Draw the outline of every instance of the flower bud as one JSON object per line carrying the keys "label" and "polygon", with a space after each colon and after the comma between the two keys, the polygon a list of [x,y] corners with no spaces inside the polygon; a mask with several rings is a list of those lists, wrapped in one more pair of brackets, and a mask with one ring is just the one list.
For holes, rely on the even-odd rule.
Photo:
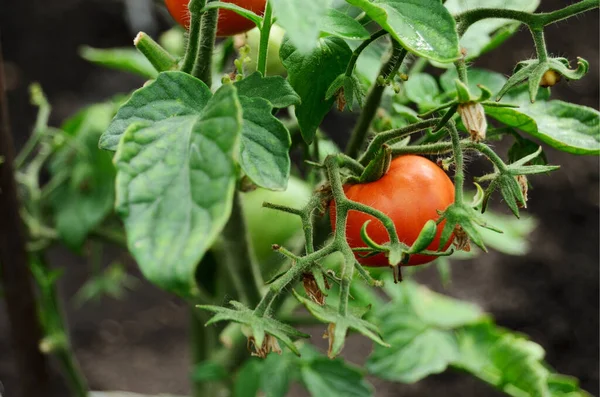
{"label": "flower bud", "polygon": [[247,346],[252,355],[264,359],[269,353],[274,352],[278,354],[282,353],[281,349],[276,338],[270,334],[266,333],[263,342],[261,346],[257,346],[254,336],[248,337]]}
{"label": "flower bud", "polygon": [[557,72],[555,70],[549,69],[544,74],[539,84],[542,87],[551,87],[558,83],[561,80],[562,76]]}
{"label": "flower bud", "polygon": [[454,237],[453,244],[457,250],[465,251],[466,252],[470,252],[471,248],[470,247],[470,240],[467,234],[464,230],[460,225],[456,225],[454,232]]}
{"label": "flower bud", "polygon": [[476,102],[467,102],[469,103],[459,104],[458,111],[463,123],[469,133],[470,133],[472,141],[479,142],[486,139],[487,121],[485,116],[485,112],[482,105]]}
{"label": "flower bud", "polygon": [[520,209],[521,208],[526,208],[526,204],[528,200],[528,180],[526,176],[524,175],[519,175],[515,177],[515,178],[520,188],[523,195],[524,202],[519,202],[517,203]]}

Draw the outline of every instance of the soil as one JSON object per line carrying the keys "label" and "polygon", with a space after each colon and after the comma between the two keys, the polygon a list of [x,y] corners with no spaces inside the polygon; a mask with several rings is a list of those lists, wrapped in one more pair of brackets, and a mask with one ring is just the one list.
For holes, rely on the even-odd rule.
{"label": "soil", "polygon": [[[558,173],[533,178],[528,212],[539,219],[539,226],[531,236],[532,250],[527,256],[513,257],[493,252],[476,260],[457,262],[453,267],[453,284],[444,292],[477,303],[494,316],[500,325],[525,333],[546,348],[548,363],[558,371],[579,378],[584,388],[594,395],[599,395],[599,344],[599,163],[598,158],[573,156],[546,147],[549,161],[562,167]],[[121,1],[79,0],[6,0],[0,2],[0,30],[10,85],[8,95],[12,128],[17,145],[22,145],[34,123],[35,110],[29,105],[27,87],[33,81],[40,81],[54,107],[51,121],[55,125],[82,106],[137,87],[143,82],[127,74],[104,70],[90,65],[78,57],[77,48],[84,44],[100,47],[129,46],[136,31],[128,28]],[[184,394],[188,392],[187,309],[182,302],[143,281],[134,264],[126,260],[129,271],[140,280],[136,289],[123,300],[104,299],[100,303],[75,307],[72,297],[89,275],[89,266],[79,257],[64,250],[54,250],[51,255],[53,265],[67,269],[59,287],[66,306],[74,348],[92,388],[96,390],[120,390],[144,393],[165,393]],[[553,97],[598,108],[598,15],[595,11],[548,28],[547,35],[550,52],[572,58],[579,55],[590,61],[590,73],[583,81],[558,84],[553,90]],[[377,390],[377,396],[495,396],[501,394],[469,376],[448,372],[411,385],[400,385],[371,379]],[[508,75],[517,61],[532,57],[534,53],[528,32],[522,30],[498,50],[481,58],[475,66],[488,67]],[[11,397],[15,386],[15,375],[5,312],[0,306],[0,381],[4,384],[5,396]],[[353,335],[345,351],[345,358],[360,364],[371,349],[371,343]],[[338,120],[326,123],[326,128],[341,139],[351,119],[345,116]],[[426,270],[417,277],[437,290],[442,290],[435,271]],[[166,28],[169,20],[159,11],[157,25],[144,28],[150,33]],[[542,10],[552,10],[565,5],[561,0],[544,0]],[[106,261],[124,257],[121,252],[105,252]],[[295,386],[289,395],[304,396],[307,392]],[[312,333],[319,337],[323,329],[317,327]],[[322,344],[321,338],[314,337],[315,343]]]}

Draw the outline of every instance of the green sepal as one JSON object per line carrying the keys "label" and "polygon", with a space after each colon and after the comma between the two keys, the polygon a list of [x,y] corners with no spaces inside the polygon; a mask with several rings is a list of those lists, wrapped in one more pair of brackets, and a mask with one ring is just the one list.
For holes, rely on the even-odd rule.
{"label": "green sepal", "polygon": [[392,151],[391,147],[387,145],[383,145],[381,149],[377,153],[375,157],[365,168],[362,174],[359,179],[359,183],[367,183],[376,181],[380,179],[386,174],[389,169],[391,163],[392,157]]}
{"label": "green sepal", "polygon": [[467,85],[458,79],[455,79],[455,84],[457,92],[457,95],[459,103],[467,103],[472,101],[471,95],[467,86]]}
{"label": "green sepal", "polygon": [[536,98],[540,87],[540,83],[545,73],[550,70],[554,70],[569,80],[579,80],[589,71],[589,64],[584,58],[577,57],[577,69],[570,69],[570,62],[565,58],[559,57],[557,58],[550,58],[542,63],[538,59],[519,62],[515,68],[514,72],[497,95],[496,100],[498,101],[510,90],[526,80],[528,80],[530,99],[533,104]]}
{"label": "green sepal", "polygon": [[311,336],[297,330],[291,326],[280,322],[272,318],[256,316],[253,311],[241,303],[234,301],[229,302],[233,309],[209,305],[201,305],[195,306],[201,309],[216,313],[205,325],[207,326],[222,321],[233,321],[249,327],[251,330],[257,346],[262,346],[267,333],[275,337],[285,344],[292,352],[299,356],[301,354],[293,342],[292,338],[308,338]]}
{"label": "green sepal", "polygon": [[361,238],[363,241],[367,246],[375,251],[379,251],[383,252],[387,250],[386,247],[383,246],[373,241],[370,237],[367,232],[367,228],[371,221],[372,220],[367,220],[363,225],[361,229]]}
{"label": "green sepal", "polygon": [[437,229],[437,225],[435,221],[430,220],[425,223],[422,229],[417,238],[413,244],[407,252],[409,254],[413,254],[418,253],[426,249],[433,241],[436,235]]}
{"label": "green sepal", "polygon": [[464,231],[468,236],[470,240],[485,252],[488,251],[477,228],[479,226],[502,234],[502,231],[488,224],[485,219],[480,216],[474,209],[461,203],[454,203],[442,212],[438,222],[439,223],[445,220],[445,224],[440,239],[440,247],[444,247],[449,241],[456,227],[461,226]]}
{"label": "green sepal", "polygon": [[327,305],[321,306],[301,296],[293,290],[292,292],[299,302],[303,304],[310,313],[319,320],[325,323],[334,324],[333,335],[328,336],[334,340],[330,342],[330,349],[327,354],[331,358],[336,357],[342,351],[348,330],[352,329],[360,333],[380,345],[390,347],[381,337],[377,326],[363,319],[364,315],[369,311],[370,307],[362,308],[349,307],[345,316],[340,314],[337,308]]}

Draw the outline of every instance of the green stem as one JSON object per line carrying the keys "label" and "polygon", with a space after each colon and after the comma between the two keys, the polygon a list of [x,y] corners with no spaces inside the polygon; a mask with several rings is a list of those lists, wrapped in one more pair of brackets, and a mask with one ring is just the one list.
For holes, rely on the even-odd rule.
{"label": "green stem", "polygon": [[468,85],[468,78],[467,69],[464,57],[461,57],[460,59],[455,62],[455,65],[457,72],[459,80],[466,85]]}
{"label": "green stem", "polygon": [[373,140],[372,140],[364,154],[359,161],[361,165],[366,166],[370,161],[374,159],[383,144],[391,140],[401,139],[406,136],[423,130],[427,128],[435,126],[439,122],[440,118],[433,118],[401,128],[391,130],[382,132],[375,136]]}
{"label": "green stem", "polygon": [[450,121],[448,124],[452,145],[455,163],[455,173],[454,177],[455,193],[455,203],[462,204],[464,200],[463,194],[464,182],[464,165],[463,154],[459,134],[454,122]]}
{"label": "green stem", "polygon": [[270,285],[266,293],[254,310],[254,314],[259,317],[264,316],[273,302],[277,297],[281,293],[293,283],[299,279],[303,273],[307,271],[316,261],[325,257],[336,251],[335,244],[329,244],[313,253],[298,259],[296,263],[283,275]]}
{"label": "green stem", "polygon": [[584,0],[579,2],[549,13],[530,13],[521,11],[506,9],[484,8],[473,9],[457,16],[459,36],[462,36],[469,26],[480,20],[492,18],[512,19],[526,24],[531,28],[540,28],[590,10],[598,8],[599,4],[598,0]]}
{"label": "green stem", "polygon": [[429,155],[447,153],[452,151],[452,144],[448,142],[443,142],[439,143],[428,144],[415,146],[408,146],[397,148],[392,148],[392,153],[393,157],[406,154],[416,154]]}
{"label": "green stem", "polygon": [[353,252],[350,250],[344,254],[344,264],[341,277],[339,304],[338,308],[338,312],[341,316],[345,317],[347,314],[348,301],[350,296],[350,287],[352,280],[355,268],[354,263],[356,261]]}
{"label": "green stem", "polygon": [[534,42],[538,59],[540,63],[548,60],[548,54],[545,41],[543,28],[532,28],[530,29]]}
{"label": "green stem", "polygon": [[[193,69],[196,59],[198,51],[198,47],[200,43],[200,30],[202,14],[198,12],[194,8],[194,12],[190,11],[191,17],[187,47],[183,62],[180,70],[186,73],[191,73]],[[205,1],[202,1],[202,4],[198,5],[197,9],[203,9]]]}
{"label": "green stem", "polygon": [[[361,149],[367,136],[368,131],[379,107],[386,86],[374,83],[368,95],[362,112],[352,133],[348,144],[345,151],[347,155],[353,158],[357,156]],[[394,41],[393,46],[393,51],[389,59],[382,67],[379,74],[383,76],[384,80],[388,78],[392,71],[397,70],[396,65],[402,63],[407,53],[407,51]]]}
{"label": "green stem", "polygon": [[388,32],[382,29],[378,31],[373,34],[367,39],[360,44],[354,51],[350,60],[347,66],[345,74],[346,76],[351,77],[353,73],[356,63],[360,55],[365,48],[374,41],[388,33]]}
{"label": "green stem", "polygon": [[82,374],[80,365],[69,348],[61,349],[55,354],[64,372],[66,372],[69,385],[75,396],[82,397],[87,397],[89,388],[86,379]]}
{"label": "green stem", "polygon": [[266,70],[267,63],[269,40],[270,32],[272,24],[272,12],[271,1],[267,1],[267,2],[263,18],[263,23],[260,32],[260,39],[258,59],[257,65],[257,70],[264,76],[266,76],[267,68]]}
{"label": "green stem", "polygon": [[[206,327],[204,324],[208,321],[209,317],[205,312],[196,309],[194,305],[191,305],[189,318],[190,322],[191,352],[192,350],[192,362],[194,366],[203,362],[210,357],[214,347],[217,346],[217,342],[216,328],[213,326]],[[192,397],[204,397],[208,395],[213,395],[211,385],[204,382],[200,382],[192,381]]]}
{"label": "green stem", "polygon": [[246,223],[243,214],[243,210],[240,198],[240,193],[236,192],[234,197],[231,216],[223,230],[220,242],[215,246],[216,250],[220,252],[221,263],[228,268],[229,274],[242,302],[250,306],[254,305],[259,301],[264,283],[261,275],[259,266],[253,253],[251,245],[249,241]]}
{"label": "green stem", "polygon": [[[200,26],[200,36],[198,50],[194,66],[192,72],[193,75],[205,83],[210,88],[212,85],[212,58],[216,36],[218,13],[219,9],[210,9],[203,13],[202,16]],[[209,3],[216,0],[208,0],[207,3]]]}
{"label": "green stem", "polygon": [[470,148],[475,149],[484,155],[501,171],[507,171],[507,166],[501,158],[488,146],[486,144],[473,142],[470,142],[465,142],[464,145],[465,148]]}

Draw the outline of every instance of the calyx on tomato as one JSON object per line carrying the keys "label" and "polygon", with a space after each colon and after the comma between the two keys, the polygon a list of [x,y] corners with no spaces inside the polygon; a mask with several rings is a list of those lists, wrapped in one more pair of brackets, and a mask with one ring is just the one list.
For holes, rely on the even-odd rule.
{"label": "calyx on tomato", "polygon": [[[426,158],[414,155],[406,155],[394,158],[386,174],[377,181],[359,184],[344,184],[344,191],[348,199],[382,211],[393,221],[400,241],[411,247],[427,222],[439,219],[439,214],[454,202],[454,185],[442,169]],[[362,212],[350,211],[347,218],[346,239],[351,248],[367,247],[361,237],[361,230],[366,221],[370,221],[366,228],[367,235],[376,243],[382,245],[389,242],[389,236],[383,224],[375,218]],[[355,253],[358,262],[366,266],[378,267],[390,265],[388,259],[383,253],[372,256],[364,257],[359,253]],[[443,251],[450,246],[452,237],[445,247],[440,247],[440,237],[445,222],[441,222],[437,227],[435,237],[427,249],[431,251]],[[415,254],[410,256],[408,262],[401,264],[409,266],[427,263],[436,258],[430,255]],[[330,213],[332,227],[335,231],[335,203],[332,202]]]}
{"label": "calyx on tomato", "polygon": [[[221,37],[230,36],[245,32],[255,27],[254,22],[230,10],[219,10],[217,28],[217,36]],[[189,0],[165,0],[165,3],[172,17],[181,25],[188,29],[190,21],[190,14],[188,8]],[[251,11],[259,15],[263,15],[266,3],[266,0],[229,0],[226,2],[234,4]]]}

